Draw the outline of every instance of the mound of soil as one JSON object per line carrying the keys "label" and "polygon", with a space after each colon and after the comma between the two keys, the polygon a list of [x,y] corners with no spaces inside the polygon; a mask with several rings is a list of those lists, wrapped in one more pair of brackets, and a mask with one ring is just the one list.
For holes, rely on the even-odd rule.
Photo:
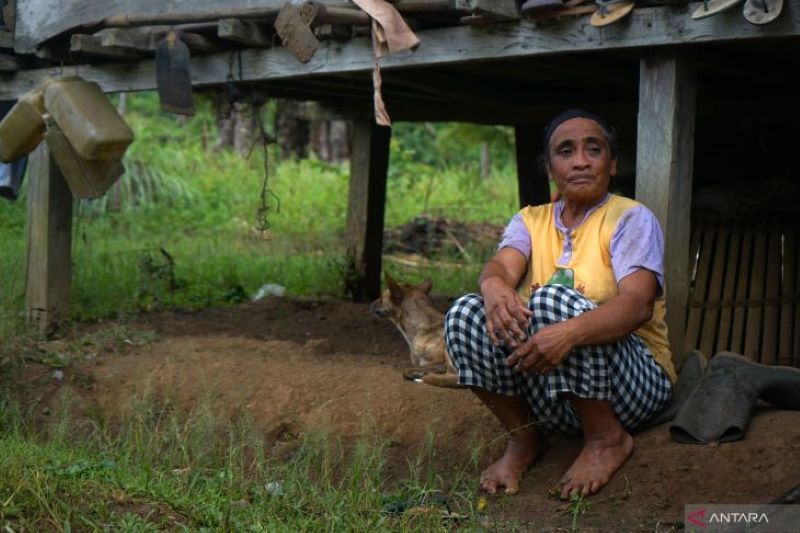
{"label": "mound of soil", "polygon": [[[445,483],[451,470],[469,465],[475,447],[483,447],[475,475],[501,452],[500,426],[469,391],[438,389],[401,379],[401,369],[408,364],[407,346],[393,325],[370,314],[366,305],[328,299],[273,298],[236,307],[188,313],[172,312],[142,316],[132,326],[140,331],[155,330],[155,341],[130,348],[125,354],[101,353],[87,361],[70,364],[57,384],[50,378],[52,367],[29,363],[23,380],[42,397],[53,398],[56,388],[71,388],[86,406],[110,419],[124,415],[131,397],[150,393],[169,399],[187,410],[201,401],[210,400],[219,415],[235,417],[246,411],[264,432],[279,441],[291,441],[308,430],[324,429],[347,442],[370,430],[391,441],[389,473],[407,473],[407,462],[432,439],[436,452],[433,460]],[[800,484],[800,413],[763,409],[756,414],[744,442],[693,447],[672,442],[664,426],[636,435],[636,452],[606,488],[590,500],[591,505],[578,521],[581,526],[603,531],[664,530],[682,529],[684,503],[767,503]],[[487,511],[493,520],[522,522],[534,529],[547,525],[567,529],[571,522],[568,506],[546,495],[580,450],[580,439],[556,439],[543,459],[525,478],[519,496],[490,498]]]}
{"label": "mound of soil", "polygon": [[427,258],[431,258],[437,255],[457,256],[466,253],[466,248],[479,249],[490,249],[498,243],[502,234],[503,226],[488,223],[453,221],[444,218],[421,216],[408,223],[398,227],[387,229],[384,233],[384,252],[392,254],[412,254]]}

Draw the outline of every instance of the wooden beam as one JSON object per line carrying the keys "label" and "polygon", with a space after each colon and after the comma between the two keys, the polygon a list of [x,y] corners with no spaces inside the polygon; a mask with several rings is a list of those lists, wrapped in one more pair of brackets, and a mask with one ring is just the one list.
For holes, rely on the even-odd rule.
{"label": "wooden beam", "polygon": [[[542,104],[519,109],[514,113],[488,105],[480,109],[468,106],[435,102],[424,102],[390,99],[386,98],[386,104],[394,120],[409,122],[446,122],[451,121],[490,125],[530,125],[538,127],[565,110],[563,105]],[[370,120],[374,118],[374,104],[366,101],[362,103],[334,102],[327,103],[309,102],[300,109],[308,119]],[[636,103],[576,102],[576,107],[594,109],[613,124],[626,124],[636,120]],[[269,89],[285,97],[291,97],[288,91],[284,92],[280,85]],[[316,94],[317,99],[325,92],[330,92],[330,89],[320,89]]]}
{"label": "wooden beam", "polygon": [[544,150],[543,130],[544,126],[540,124],[535,125],[517,124],[515,128],[515,146],[520,207],[524,207],[528,205],[537,205],[550,202],[550,189],[548,176],[540,170],[538,162],[539,156]]}
{"label": "wooden beam", "polygon": [[[103,48],[99,51],[95,48],[87,48],[85,52],[100,55],[106,50],[110,50],[114,53],[119,50],[134,51],[133,57],[142,57],[139,52],[151,54],[155,49],[157,41],[168,31],[161,31],[162,27],[157,27],[149,31],[132,29],[109,28],[96,33],[92,36],[80,35],[88,43],[83,46],[93,46],[98,44]],[[210,39],[200,34],[186,31],[179,31],[180,38],[192,51],[205,53],[219,51],[221,47]],[[77,35],[72,35],[73,42]]]}
{"label": "wooden beam", "polygon": [[[156,41],[171,31],[177,31],[181,36],[218,29],[217,23],[192,23],[188,24],[166,26],[168,25],[147,26],[132,28],[108,28],[95,32],[92,36],[99,37],[102,45],[139,51],[148,54],[152,54],[156,47]],[[212,48],[208,46],[209,41],[205,37],[200,46],[204,45],[211,50],[220,50],[216,45]],[[190,36],[189,40],[195,39]]]}
{"label": "wooden beam", "polygon": [[354,31],[352,26],[344,24],[323,24],[315,28],[315,32],[319,40],[335,40],[339,42],[344,42],[348,41],[353,37]]}
{"label": "wooden beam", "polygon": [[5,72],[15,72],[19,70],[22,66],[22,62],[20,56],[16,56],[11,54],[0,53],[0,71]]}
{"label": "wooden beam", "polygon": [[[93,26],[98,29],[105,27],[130,27],[160,24],[172,25],[186,23],[215,21],[226,18],[272,18],[287,1],[283,0],[205,0],[201,2],[171,2],[155,1],[127,2],[123,0],[95,0],[88,2],[81,0],[28,0],[19,6],[18,26],[16,47],[18,51],[30,53],[41,43],[74,28]],[[333,4],[346,6],[348,2],[337,0]]]}
{"label": "wooden beam", "polygon": [[219,21],[217,33],[217,37],[248,46],[269,48],[272,44],[271,36],[265,31],[260,28],[258,24],[249,21],[232,18],[228,18]]}
{"label": "wooden beam", "polygon": [[[287,0],[204,0],[200,2],[185,2],[147,0],[136,2],[121,0],[94,0],[90,2],[83,0],[27,0],[18,5],[16,47],[19,52],[32,53],[38,45],[69,30],[84,27],[126,27],[165,24],[173,25],[184,23],[212,21],[228,18],[268,19],[274,17]],[[455,0],[398,0],[392,4],[402,13],[423,13],[454,9]],[[352,8],[352,3],[345,0],[317,0],[322,4],[331,7]]]}
{"label": "wooden beam", "polygon": [[219,51],[221,47],[212,40],[200,34],[180,31],[179,34],[180,39],[188,46],[191,51],[196,52],[207,53]]}
{"label": "wooden beam", "polygon": [[515,20],[521,18],[516,0],[456,0],[456,8],[471,12],[477,15],[484,16],[498,20]]}
{"label": "wooden beam", "polygon": [[357,7],[350,8],[328,7],[315,0],[303,2],[299,7],[301,18],[313,27],[325,24],[370,25],[372,19],[368,14]]}
{"label": "wooden beam", "polygon": [[[670,46],[703,43],[777,39],[800,36],[800,8],[790,1],[781,17],[769,25],[761,26],[740,23],[740,15],[732,12],[692,21],[683,10],[668,6],[633,10],[626,23],[607,26],[601,29],[592,27],[585,19],[566,20],[559,24],[542,26],[526,21],[489,27],[456,27],[419,31],[423,43],[416,53],[394,54],[381,60],[382,70],[451,64],[460,62],[582,53],[588,51],[639,49],[643,47]],[[371,72],[374,62],[371,39],[363,36],[344,44],[324,41],[309,63],[301,64],[284,48],[242,50],[242,81],[263,81],[338,73]],[[143,61],[135,65],[81,65],[79,69],[83,78],[99,83],[106,92],[152,90],[155,86],[152,61]],[[228,72],[229,52],[192,59],[193,85],[200,86],[223,83]],[[37,85],[42,78],[58,75],[59,67],[21,72],[2,84],[0,98],[16,98]]]}
{"label": "wooden beam", "polygon": [[50,333],[60,320],[66,318],[69,310],[71,270],[72,195],[58,167],[52,158],[46,143],[41,143],[32,156],[28,187],[27,269],[26,290],[27,317],[30,324],[43,334]]}
{"label": "wooden beam", "polygon": [[[387,97],[386,104],[393,118],[399,121],[421,122],[441,122],[452,121],[491,125],[521,125],[526,124],[538,127],[565,110],[566,105],[546,103],[521,107],[515,112],[509,110],[507,106],[495,106],[488,102],[481,108],[453,103],[440,103],[396,101]],[[583,101],[575,100],[575,106],[595,110],[614,124],[623,124],[629,122],[636,114],[636,103],[612,103],[601,101]]]}
{"label": "wooden beam", "polygon": [[660,222],[665,235],[665,263],[667,322],[674,361],[678,364],[683,360],[688,348],[684,343],[687,301],[690,278],[690,260],[689,253],[692,177],[693,168],[696,96],[696,78],[693,70],[685,58],[665,51],[642,57],[640,64],[640,78],[636,181],[636,197],[652,210]]}
{"label": "wooden beam", "polygon": [[387,73],[383,79],[384,90],[398,86],[402,87],[406,93],[408,88],[423,94],[436,95],[446,102],[458,103],[479,108],[484,105],[488,105],[511,112],[519,111],[519,105],[515,105],[526,93],[521,89],[509,89],[491,79],[482,76],[456,75],[438,72],[431,72],[429,68],[425,71],[411,72],[404,75],[400,73]]}
{"label": "wooden beam", "polygon": [[0,48],[14,48],[14,36],[11,32],[4,30],[0,30]]}
{"label": "wooden beam", "polygon": [[112,47],[103,45],[101,39],[92,35],[78,34],[72,34],[70,41],[70,51],[74,53],[80,53],[95,56],[114,59],[123,59],[133,60],[141,58],[142,54],[134,50]]}
{"label": "wooden beam", "polygon": [[7,0],[3,5],[1,14],[6,30],[13,34],[16,28],[17,10],[17,0]]}
{"label": "wooden beam", "polygon": [[109,28],[96,33],[94,36],[100,38],[100,44],[104,47],[112,47],[148,53],[154,52],[155,48],[155,40],[153,34],[133,29]]}
{"label": "wooden beam", "polygon": [[40,47],[35,51],[34,56],[40,59],[46,60],[50,62],[56,62],[66,64],[76,59],[71,54],[70,50],[61,44],[49,44],[49,43]]}
{"label": "wooden beam", "polygon": [[377,298],[380,294],[384,216],[391,129],[376,125],[374,120],[354,122],[351,158],[351,171],[348,203],[347,226],[347,250],[349,267],[346,282],[346,291],[357,301],[367,301]]}

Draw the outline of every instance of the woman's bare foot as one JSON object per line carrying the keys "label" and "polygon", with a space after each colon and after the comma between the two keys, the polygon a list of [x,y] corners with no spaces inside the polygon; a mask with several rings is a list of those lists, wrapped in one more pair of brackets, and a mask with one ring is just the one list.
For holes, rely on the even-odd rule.
{"label": "woman's bare foot", "polygon": [[535,461],[545,449],[546,443],[543,437],[536,431],[517,431],[509,437],[503,456],[483,471],[480,477],[480,488],[490,494],[495,494],[500,487],[504,487],[507,494],[516,494],[519,490],[519,483],[523,474]]}
{"label": "woman's bare foot", "polygon": [[634,443],[633,437],[622,429],[612,434],[586,440],[582,451],[562,478],[560,497],[567,500],[572,493],[586,496],[595,493],[608,483],[613,474],[620,468],[633,451]]}

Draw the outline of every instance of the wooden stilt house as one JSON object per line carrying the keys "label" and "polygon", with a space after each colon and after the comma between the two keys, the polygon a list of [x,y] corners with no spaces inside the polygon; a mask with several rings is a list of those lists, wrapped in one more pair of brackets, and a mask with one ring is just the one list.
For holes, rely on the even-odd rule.
{"label": "wooden stilt house", "polygon": [[[727,348],[769,363],[800,364],[800,278],[796,195],[800,166],[795,160],[800,104],[800,4],[787,0],[779,17],[768,25],[751,25],[742,16],[741,6],[698,21],[689,16],[703,3],[637,6],[629,16],[603,28],[591,26],[588,13],[577,17],[574,10],[533,17],[521,16],[517,0],[395,0],[391,2],[421,39],[420,48],[381,59],[383,97],[393,121],[461,121],[514,126],[516,133],[520,204],[548,202],[548,183],[536,168],[542,127],[549,118],[566,107],[583,106],[607,117],[620,132],[622,173],[632,177],[636,197],[655,212],[665,230],[669,328],[676,358],[693,346],[710,353]],[[191,75],[194,88],[223,84],[231,76],[244,87],[273,96],[316,102],[318,112],[354,121],[347,237],[353,268],[361,281],[354,291],[359,298],[373,297],[379,291],[384,209],[391,129],[375,125],[372,102],[374,57],[368,16],[350,1],[320,0],[316,3],[326,15],[307,23],[320,44],[308,62],[299,61],[276,35],[275,20],[286,0],[211,0],[200,2],[97,0],[7,0],[4,10],[5,31],[0,32],[0,99],[16,99],[48,76],[76,73],[110,93],[155,89],[152,36],[176,26],[192,52]],[[69,301],[71,196],[45,147],[39,147],[29,192],[28,310],[32,320],[44,328],[64,313]]]}

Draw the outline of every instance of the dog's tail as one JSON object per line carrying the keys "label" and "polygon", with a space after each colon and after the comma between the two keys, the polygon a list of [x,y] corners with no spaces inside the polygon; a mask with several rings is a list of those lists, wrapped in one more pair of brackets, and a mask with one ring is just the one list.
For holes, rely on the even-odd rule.
{"label": "dog's tail", "polygon": [[437,387],[452,388],[467,388],[467,386],[457,384],[457,375],[452,373],[444,373],[442,374],[427,374],[422,377],[423,383]]}

